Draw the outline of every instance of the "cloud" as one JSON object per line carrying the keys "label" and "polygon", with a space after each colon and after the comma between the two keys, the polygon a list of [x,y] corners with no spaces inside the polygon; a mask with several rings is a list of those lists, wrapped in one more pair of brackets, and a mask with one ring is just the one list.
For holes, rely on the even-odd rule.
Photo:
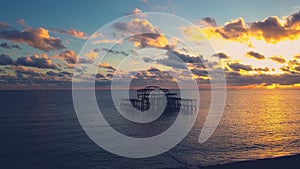
{"label": "cloud", "polygon": [[159,64],[177,69],[187,69],[188,64],[192,64],[197,67],[204,67],[202,60],[203,59],[202,56],[195,57],[187,54],[181,53],[178,51],[172,51],[168,50],[166,53],[167,57],[166,58],[156,59],[145,57],[143,59],[144,62],[149,63],[155,62]]}
{"label": "cloud", "polygon": [[273,84],[288,85],[292,85],[300,83],[300,74],[289,74],[273,75],[263,74],[259,74],[257,75],[239,75],[235,76],[235,75],[228,76],[226,77],[226,81],[228,86],[240,86],[259,85],[257,84],[265,86]]}
{"label": "cloud", "polygon": [[161,71],[160,69],[151,67],[153,68],[147,69],[149,70],[144,70],[136,72],[131,72],[129,73],[133,75],[133,78],[130,84],[130,87],[140,87],[152,85],[163,87],[172,88],[178,88],[177,84],[175,80],[169,73],[165,71]]}
{"label": "cloud", "polygon": [[25,27],[29,27],[26,25],[26,23],[25,19],[20,19],[16,22],[19,24]]}
{"label": "cloud", "polygon": [[11,59],[9,55],[4,54],[0,54],[0,65],[13,65],[14,63],[15,62]]}
{"label": "cloud", "polygon": [[66,50],[62,52],[58,55],[58,58],[60,58],[64,60],[68,63],[71,64],[75,64],[77,60],[77,54],[72,50]]}
{"label": "cloud", "polygon": [[40,71],[36,69],[30,68],[23,66],[15,66],[14,68],[13,66],[13,71],[14,69],[18,77],[23,77],[23,75],[26,75],[30,77],[44,77],[44,74],[40,72]]}
{"label": "cloud", "polygon": [[99,73],[97,73],[95,77],[98,78],[102,79],[106,77],[105,76]]}
{"label": "cloud", "polygon": [[[245,23],[244,18],[238,18],[226,23],[222,26],[213,24],[206,27],[199,29],[209,38],[218,38],[236,41],[243,43],[251,44],[251,39],[263,40],[268,43],[275,44],[282,41],[291,40],[296,40],[300,38],[300,11],[288,16],[282,17],[281,19],[277,16],[268,17],[260,21],[256,21],[251,23]],[[199,31],[193,31],[191,27],[187,27],[184,31],[185,34],[189,36],[193,36],[197,37],[199,33],[196,33]],[[207,19],[208,22],[213,19]],[[204,37],[199,36],[200,39]]]}
{"label": "cloud", "polygon": [[114,23],[113,28],[125,34],[131,34],[136,35],[134,34],[149,33],[159,33],[159,29],[151,24],[149,21],[145,19],[136,18],[134,19],[133,19],[128,22],[120,22]]}
{"label": "cloud", "polygon": [[22,88],[26,87],[27,89],[31,88],[35,89],[40,88],[42,89],[47,88],[47,89],[52,88],[70,88],[71,86],[72,77],[72,73],[65,71],[52,71],[52,70],[45,72],[45,71],[38,68],[23,66],[18,65],[20,66],[11,66],[10,69],[16,74],[10,73],[11,74],[0,75],[0,86],[6,88],[6,89],[11,88],[13,89],[18,88]]}
{"label": "cloud", "polygon": [[245,38],[247,38],[247,28],[245,23],[243,19],[241,18],[239,18],[237,19],[225,24],[223,27],[220,27],[215,30],[215,32],[219,33],[224,39],[232,39],[240,41],[244,41]]}
{"label": "cloud", "polygon": [[58,72],[51,71],[47,71],[46,74],[47,76],[56,77],[72,77],[72,73],[66,71]]}
{"label": "cloud", "polygon": [[126,15],[137,15],[141,17],[144,17],[146,15],[142,13],[144,12],[140,9],[139,8],[135,8],[134,10],[130,12],[125,14]]}
{"label": "cloud", "polygon": [[300,62],[296,59],[292,60],[290,60],[288,61],[288,65],[292,66],[296,65],[299,66],[300,64]]}
{"label": "cloud", "polygon": [[24,30],[24,31],[15,30],[1,31],[0,34],[0,39],[6,39],[12,41],[12,42],[25,43],[37,49],[48,52],[47,51],[64,49],[65,47],[62,43],[61,39],[59,38],[54,38],[49,35],[49,31],[48,30],[41,27],[40,28],[36,28],[32,29],[32,28]]}
{"label": "cloud", "polygon": [[112,71],[116,71],[116,68],[111,65],[108,63],[102,63],[98,65],[101,69],[102,68],[108,69]]}
{"label": "cloud", "polygon": [[[160,64],[174,68],[181,69],[187,69],[187,66],[181,62],[177,60],[173,59],[166,58],[164,59],[157,59],[156,62]],[[146,62],[147,61],[146,57],[144,60],[144,62],[146,58]]]}
{"label": "cloud", "polygon": [[168,50],[166,54],[170,57],[168,58],[172,58],[173,56],[173,59],[175,55],[176,56],[182,60],[183,62],[188,63],[201,63],[202,61],[202,56],[195,57],[193,56],[189,56],[191,55],[181,53],[177,51],[172,51]]}
{"label": "cloud", "polygon": [[133,19],[128,22],[120,22],[114,23],[113,28],[117,30],[120,33],[127,36],[132,35],[128,40],[134,42],[134,45],[138,47],[144,48],[145,47],[150,47],[166,49],[172,48],[175,44],[175,41],[173,44],[169,42],[167,38],[162,34],[160,33],[159,28],[152,25],[149,21],[145,19],[144,19],[137,18]]}
{"label": "cloud", "polygon": [[11,29],[11,26],[8,24],[4,22],[0,22],[0,29]]}
{"label": "cloud", "polygon": [[1,43],[0,45],[2,48],[11,49],[11,46],[6,43]]}
{"label": "cloud", "polygon": [[263,68],[254,68],[254,71],[263,72],[269,72],[271,70],[267,67]]}
{"label": "cloud", "polygon": [[286,62],[286,60],[285,59],[281,57],[274,56],[272,57],[268,58],[278,63],[282,63],[281,64]]}
{"label": "cloud", "polygon": [[211,27],[212,26],[213,27],[217,26],[217,22],[215,21],[216,20],[210,17],[206,17],[204,18],[201,20],[200,20],[199,24],[205,27]]}
{"label": "cloud", "polygon": [[252,71],[253,69],[251,65],[246,65],[239,63],[229,63],[228,65],[232,70],[237,71],[243,70],[248,71]]}
{"label": "cloud", "polygon": [[294,59],[300,59],[300,54],[296,54],[298,55],[293,56]]}
{"label": "cloud", "polygon": [[258,59],[259,60],[264,60],[265,58],[266,57],[262,54],[254,51],[250,51],[246,53],[247,56]]}
{"label": "cloud", "polygon": [[66,50],[62,52],[58,55],[54,56],[54,58],[58,58],[67,62],[71,67],[75,65],[73,64],[76,64],[76,62],[83,64],[89,64],[94,62],[92,60],[88,58],[78,57],[78,55],[74,52],[76,51],[70,50]]}
{"label": "cloud", "polygon": [[297,66],[293,68],[295,69],[291,68],[293,67],[287,66],[285,65],[285,66],[280,67],[280,70],[285,73],[293,74],[297,73],[294,71],[298,71],[296,70]]}
{"label": "cloud", "polygon": [[290,60],[286,63],[289,65],[282,65],[284,66],[280,67],[280,70],[286,73],[289,73],[294,74],[298,72],[299,72],[300,68],[300,62],[299,62],[296,60]]}
{"label": "cloud", "polygon": [[84,39],[88,39],[88,36],[83,32],[79,30],[73,29],[66,30],[62,29],[51,29],[51,31],[58,33],[70,35],[77,38]]}
{"label": "cloud", "polygon": [[208,72],[206,70],[200,69],[191,69],[192,73],[198,76],[207,77],[208,76]]}
{"label": "cloud", "polygon": [[119,43],[122,41],[110,39],[99,39],[101,40],[97,40],[90,42],[93,44],[102,44],[111,43],[112,44]]}
{"label": "cloud", "polygon": [[2,43],[1,42],[0,47],[7,49],[11,49],[14,48],[19,49],[23,49],[18,45],[13,45],[15,44],[10,45],[7,43]]}
{"label": "cloud", "polygon": [[89,59],[93,61],[95,59],[99,56],[99,49],[97,48],[94,49],[86,53],[85,53],[84,57],[85,56]]}
{"label": "cloud", "polygon": [[108,53],[114,54],[115,55],[120,54],[126,56],[130,55],[129,54],[123,51],[119,51],[106,48],[102,48],[102,50]]}
{"label": "cloud", "polygon": [[47,55],[40,55],[42,56],[36,55],[34,55],[30,57],[22,57],[18,58],[15,62],[15,65],[27,66],[39,68],[46,69],[57,69],[57,66],[54,64],[52,62],[48,57]]}
{"label": "cloud", "polygon": [[300,66],[298,66],[294,67],[295,70],[299,72],[300,72]]}
{"label": "cloud", "polygon": [[272,43],[276,43],[280,40],[284,39],[288,39],[292,38],[288,35],[292,33],[292,32],[289,31],[287,27],[284,26],[284,23],[281,23],[281,22],[278,17],[269,17],[262,21],[259,21],[252,23],[249,29],[249,30],[257,39],[262,38],[267,42]]}
{"label": "cloud", "polygon": [[211,56],[218,57],[220,59],[229,59],[230,57],[226,54],[222,52],[218,53]]}

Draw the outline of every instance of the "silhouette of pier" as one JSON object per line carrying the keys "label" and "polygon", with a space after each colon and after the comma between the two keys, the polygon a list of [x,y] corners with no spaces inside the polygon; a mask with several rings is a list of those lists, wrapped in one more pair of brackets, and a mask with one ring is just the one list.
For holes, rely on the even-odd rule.
{"label": "silhouette of pier", "polygon": [[140,111],[147,111],[152,105],[154,109],[166,105],[165,111],[178,111],[181,109],[194,110],[196,107],[196,100],[194,99],[185,99],[178,97],[177,93],[169,91],[168,89],[163,89],[157,86],[148,86],[140,90],[139,88],[137,91],[137,97],[135,98],[126,99],[122,99],[121,106],[123,107],[132,105],[135,108]]}

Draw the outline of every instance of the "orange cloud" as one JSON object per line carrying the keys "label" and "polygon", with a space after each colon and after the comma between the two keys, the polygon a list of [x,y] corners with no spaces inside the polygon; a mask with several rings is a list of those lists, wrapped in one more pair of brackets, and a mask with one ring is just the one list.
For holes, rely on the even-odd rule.
{"label": "orange cloud", "polygon": [[57,69],[57,66],[54,64],[53,63],[46,54],[38,55],[34,54],[36,55],[34,55],[30,57],[22,57],[18,58],[15,62],[15,65],[17,65],[33,67],[45,69]]}
{"label": "orange cloud", "polygon": [[98,65],[100,68],[104,68],[107,69],[111,71],[115,71],[116,69],[116,68],[108,63],[102,63]]}
{"label": "orange cloud", "polygon": [[[215,24],[201,24],[206,27],[198,28],[200,32],[204,33],[208,38],[218,38],[236,41],[244,43],[251,45],[251,38],[254,38],[258,40],[263,40],[269,43],[274,44],[282,41],[291,40],[295,40],[300,38],[300,11],[287,17],[280,18],[276,16],[269,17],[261,21],[258,21],[251,23],[246,24],[243,18],[239,18],[230,22],[228,22],[223,26],[218,26]],[[200,40],[196,37],[202,37],[194,29],[196,28],[187,27],[184,31],[188,37],[195,36],[194,40]]]}
{"label": "orange cloud", "polygon": [[134,18],[136,19],[133,19],[128,22],[119,22],[114,24],[114,28],[120,33],[124,35],[131,36],[129,35],[133,36],[128,39],[133,42],[134,42],[134,45],[138,47],[145,47],[166,48],[171,48],[174,43],[170,44],[169,45],[169,41],[166,37],[166,36],[161,33],[160,32],[158,27],[156,27],[146,19]]}
{"label": "orange cloud", "polygon": [[99,55],[99,50],[98,49],[94,49],[89,52],[85,53],[85,56],[92,60],[96,59]]}
{"label": "orange cloud", "polygon": [[253,58],[255,58],[259,60],[261,60],[265,59],[265,56],[262,54],[258,52],[252,51],[250,51],[246,53],[246,56]]}
{"label": "orange cloud", "polygon": [[73,36],[77,38],[83,39],[87,39],[88,37],[85,33],[79,30],[73,29],[66,30],[60,29],[50,29],[54,32],[61,33],[61,34],[65,34]]}
{"label": "orange cloud", "polygon": [[286,62],[286,60],[284,58],[276,56],[275,56],[268,58],[278,63],[282,63],[281,64]]}
{"label": "orange cloud", "polygon": [[10,25],[4,22],[0,22],[0,29],[10,29],[12,27]]}
{"label": "orange cloud", "polygon": [[62,43],[62,42],[60,38],[54,38],[49,35],[49,31],[44,28],[40,27],[38,28],[28,28],[24,31],[12,30],[1,31],[0,34],[0,39],[6,39],[12,41],[12,42],[25,43],[37,49],[39,49],[47,52],[53,50],[57,50],[66,48],[65,47]]}

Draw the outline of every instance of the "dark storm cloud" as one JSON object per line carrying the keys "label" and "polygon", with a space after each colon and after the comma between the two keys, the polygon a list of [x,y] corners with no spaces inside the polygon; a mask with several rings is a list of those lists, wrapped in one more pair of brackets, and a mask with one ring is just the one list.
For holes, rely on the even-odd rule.
{"label": "dark storm cloud", "polygon": [[250,51],[245,54],[248,56],[253,57],[257,59],[261,60],[265,59],[265,56],[262,54],[254,51]]}
{"label": "dark storm cloud", "polygon": [[25,43],[35,48],[43,51],[48,52],[52,50],[57,50],[64,49],[65,47],[62,43],[61,39],[59,38],[54,38],[49,35],[48,30],[47,30],[43,28],[31,28],[33,29],[28,29],[23,31],[15,30],[0,31],[0,39],[4,39],[12,41],[12,42]]}
{"label": "dark storm cloud", "polygon": [[0,54],[0,65],[13,65],[14,63],[15,62],[11,59],[9,55],[4,54]]}
{"label": "dark storm cloud", "polygon": [[251,65],[246,65],[239,63],[231,63],[227,65],[233,70],[236,71],[244,70],[247,71],[252,71],[253,69]]}

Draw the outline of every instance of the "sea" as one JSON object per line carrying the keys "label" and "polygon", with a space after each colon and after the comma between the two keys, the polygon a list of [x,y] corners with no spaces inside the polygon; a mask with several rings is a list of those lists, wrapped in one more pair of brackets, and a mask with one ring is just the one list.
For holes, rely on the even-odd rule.
{"label": "sea", "polygon": [[[147,158],[133,158],[123,157],[110,153],[93,142],[85,132],[79,122],[73,105],[72,90],[32,90],[0,91],[0,168],[60,169],[101,168],[105,169],[114,168],[181,168],[187,166],[197,167],[259,159],[270,158],[300,154],[300,90],[227,90],[226,102],[223,115],[218,127],[211,137],[205,142],[200,144],[198,141],[201,130],[206,119],[210,104],[211,94],[209,90],[199,90],[200,96],[200,105],[196,121],[192,129],[182,141],[166,153]],[[116,105],[110,99],[111,94],[109,90],[95,90],[98,104],[106,119],[115,130],[129,136],[136,137],[149,137],[163,132],[170,127],[176,117],[176,113],[164,115],[155,123],[148,125],[130,123],[117,113]]]}

